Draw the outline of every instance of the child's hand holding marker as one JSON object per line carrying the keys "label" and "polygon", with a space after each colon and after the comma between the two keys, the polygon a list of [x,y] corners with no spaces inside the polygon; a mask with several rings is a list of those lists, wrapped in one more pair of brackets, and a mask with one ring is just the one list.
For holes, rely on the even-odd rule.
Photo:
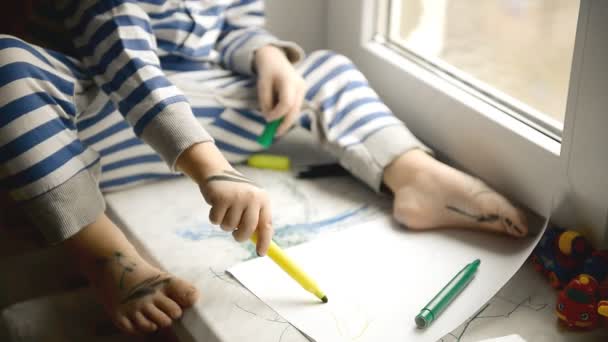
{"label": "child's hand holding marker", "polygon": [[[272,45],[268,45],[257,50],[255,57],[255,64],[258,76],[257,86],[258,90],[258,97],[261,109],[267,121],[275,124],[276,136],[283,136],[298,118],[303,104],[306,86],[305,81],[295,69],[282,50]],[[263,142],[262,144],[267,147]]]}
{"label": "child's hand holding marker", "polygon": [[223,158],[220,151],[211,143],[199,143],[185,150],[177,161],[177,167],[198,183],[201,192],[205,200],[211,207],[209,218],[211,223],[220,225],[222,229],[232,233],[236,241],[241,242],[251,239],[256,245],[256,251],[258,255],[263,256],[267,254],[274,262],[307,291],[313,294],[324,303],[328,303],[328,298],[313,279],[306,274],[295,262],[272,241],[273,230],[271,220],[270,202],[267,193],[250,180],[232,168],[228,162]]}
{"label": "child's hand holding marker", "polygon": [[202,195],[211,208],[209,215],[210,222],[221,226],[224,231],[232,232],[235,240],[239,242],[247,241],[256,231],[258,237],[256,250],[259,255],[266,255],[272,238],[273,232],[271,220],[271,211],[269,199],[266,191],[238,172],[223,158],[219,150],[211,143],[202,143],[193,146],[183,153],[178,162],[179,169],[190,176],[199,186]]}
{"label": "child's hand holding marker", "polygon": [[231,232],[235,240],[239,242],[247,241],[257,230],[259,237],[256,250],[259,255],[265,255],[271,240],[273,232],[271,224],[271,212],[267,193],[237,171],[230,169],[210,175],[200,186],[201,192],[206,201],[212,206],[209,216],[210,222],[221,226],[224,231]]}

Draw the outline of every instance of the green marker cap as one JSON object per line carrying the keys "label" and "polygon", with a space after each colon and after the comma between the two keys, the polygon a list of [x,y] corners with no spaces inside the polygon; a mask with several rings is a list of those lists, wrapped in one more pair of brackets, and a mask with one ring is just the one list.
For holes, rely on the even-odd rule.
{"label": "green marker cap", "polygon": [[261,136],[257,140],[259,144],[266,148],[270,147],[272,144],[275,135],[277,130],[283,119],[284,118],[280,118],[280,119],[275,120],[268,123],[265,128]]}

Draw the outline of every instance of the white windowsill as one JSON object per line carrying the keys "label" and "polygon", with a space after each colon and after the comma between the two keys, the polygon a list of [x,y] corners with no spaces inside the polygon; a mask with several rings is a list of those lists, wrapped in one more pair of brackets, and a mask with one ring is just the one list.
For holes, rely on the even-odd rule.
{"label": "white windowsill", "polygon": [[435,75],[421,67],[392,49],[376,42],[369,42],[363,45],[365,50],[377,57],[382,59],[430,86],[460,102],[469,108],[498,125],[518,134],[522,138],[542,148],[556,156],[560,155],[561,144],[557,141],[544,134],[475,96]]}

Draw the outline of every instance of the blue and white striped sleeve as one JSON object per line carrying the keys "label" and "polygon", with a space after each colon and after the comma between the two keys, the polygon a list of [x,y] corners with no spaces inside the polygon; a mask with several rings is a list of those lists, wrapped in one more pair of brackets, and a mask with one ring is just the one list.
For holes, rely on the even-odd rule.
{"label": "blue and white striped sleeve", "polygon": [[222,28],[222,32],[217,42],[216,48],[220,52],[221,62],[228,69],[247,75],[252,75],[255,73],[253,68],[254,54],[257,49],[270,44],[282,48],[289,60],[294,64],[298,63],[304,56],[303,49],[295,43],[280,40],[265,30],[263,27],[265,23],[264,8],[264,2],[261,0],[235,0],[225,9],[225,21]]}
{"label": "blue and white striped sleeve", "polygon": [[213,140],[196,119],[186,98],[164,75],[156,51],[156,42],[147,13],[138,5],[136,0],[80,0],[66,24],[74,35],[74,44],[81,59],[97,84],[109,97],[133,128],[137,136],[154,148],[174,171],[176,161],[180,153],[195,143]]}

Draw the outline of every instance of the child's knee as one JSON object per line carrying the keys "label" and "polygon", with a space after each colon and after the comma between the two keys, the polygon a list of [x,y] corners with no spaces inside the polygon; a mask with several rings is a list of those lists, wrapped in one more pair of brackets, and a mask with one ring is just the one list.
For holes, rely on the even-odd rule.
{"label": "child's knee", "polygon": [[22,40],[14,36],[7,34],[1,34],[0,32],[0,41],[3,43],[0,43],[0,50],[2,46],[2,44],[6,41],[15,41],[22,42]]}
{"label": "child's knee", "polygon": [[27,43],[16,37],[9,35],[4,34],[0,34],[0,67],[2,67],[18,61],[19,61],[17,50],[24,49]]}
{"label": "child's knee", "polygon": [[6,102],[10,99],[14,100],[29,95],[40,94],[42,90],[52,96],[57,95],[62,98],[69,97],[73,94],[73,90],[74,86],[72,81],[59,76],[54,66],[44,54],[36,47],[20,39],[7,35],[0,35],[0,72],[3,76],[0,79],[0,95]]}
{"label": "child's knee", "polygon": [[326,99],[328,95],[333,95],[344,92],[350,88],[356,88],[363,84],[367,83],[363,75],[348,57],[330,50],[320,50],[314,52],[309,55],[309,61],[303,66],[302,71],[304,77],[309,87],[307,98],[310,102],[316,99]]}
{"label": "child's knee", "polygon": [[46,56],[40,51],[41,49],[27,42],[13,36],[0,34],[0,68],[2,68],[2,74],[5,75],[9,73],[16,74],[14,73],[25,74],[35,72],[34,70],[44,69],[51,70],[54,68]]}

